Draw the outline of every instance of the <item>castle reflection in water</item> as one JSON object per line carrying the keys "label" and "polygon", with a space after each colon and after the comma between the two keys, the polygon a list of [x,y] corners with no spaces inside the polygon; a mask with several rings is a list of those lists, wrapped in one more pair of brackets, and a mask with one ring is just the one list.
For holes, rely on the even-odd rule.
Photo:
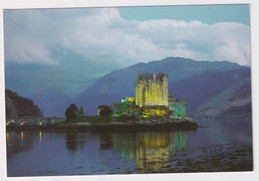
{"label": "castle reflection in water", "polygon": [[[8,157],[19,152],[22,152],[30,150],[34,148],[35,144],[45,144],[49,141],[56,140],[65,140],[65,149],[69,150],[72,154],[80,150],[90,149],[85,145],[92,141],[90,139],[96,140],[96,144],[97,148],[94,148],[102,154],[102,152],[113,152],[127,162],[135,164],[135,169],[137,173],[159,173],[164,171],[171,167],[170,165],[175,158],[175,154],[182,153],[180,154],[186,153],[188,132],[183,131],[165,132],[153,132],[115,133],[92,134],[86,133],[69,132],[52,134],[39,131],[32,132],[24,131],[19,132],[7,132],[6,137],[8,154],[7,152]],[[63,151],[64,147],[59,149]]]}
{"label": "castle reflection in water", "polygon": [[[100,150],[113,150],[121,153],[121,155],[124,159],[129,160],[135,159],[138,173],[144,173],[163,172],[163,170],[170,167],[171,160],[173,160],[175,152],[185,152],[187,144],[187,138],[186,133],[181,131],[175,132],[146,132],[122,134],[103,134],[99,136]],[[131,137],[131,139],[128,138]]]}

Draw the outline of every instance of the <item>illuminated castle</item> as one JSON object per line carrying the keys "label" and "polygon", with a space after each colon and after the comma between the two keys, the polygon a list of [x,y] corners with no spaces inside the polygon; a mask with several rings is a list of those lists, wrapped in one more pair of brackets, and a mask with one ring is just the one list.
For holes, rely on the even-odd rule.
{"label": "illuminated castle", "polygon": [[167,108],[169,103],[168,100],[169,95],[168,90],[168,75],[164,73],[161,72],[157,74],[156,73],[150,74],[142,74],[138,73],[138,79],[136,83],[135,98],[135,104],[139,106],[139,107],[152,106],[167,106]]}

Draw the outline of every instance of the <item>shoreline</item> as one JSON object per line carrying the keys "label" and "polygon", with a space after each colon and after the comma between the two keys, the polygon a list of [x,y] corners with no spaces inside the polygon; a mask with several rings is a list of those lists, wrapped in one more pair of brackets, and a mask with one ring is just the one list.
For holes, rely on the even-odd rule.
{"label": "shoreline", "polygon": [[120,121],[120,118],[116,118],[114,121],[104,122],[91,122],[87,121],[69,122],[46,126],[6,126],[6,131],[27,131],[25,130],[31,131],[35,130],[50,131],[69,131],[73,132],[77,131],[82,132],[113,132],[136,131],[159,131],[182,130],[194,130],[198,128],[197,123],[190,118],[186,118],[178,119],[158,117],[157,118],[151,117],[153,118],[148,118],[140,120],[135,118],[136,119],[132,119],[125,121]]}

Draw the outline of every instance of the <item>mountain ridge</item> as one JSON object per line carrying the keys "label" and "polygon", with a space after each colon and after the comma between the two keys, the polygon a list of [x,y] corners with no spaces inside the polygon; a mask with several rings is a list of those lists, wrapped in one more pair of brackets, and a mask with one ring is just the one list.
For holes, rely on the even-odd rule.
{"label": "mountain ridge", "polygon": [[[235,74],[230,70],[247,69],[250,73],[250,67],[240,65],[226,61],[219,62],[217,61],[213,62],[207,61],[196,61],[189,59],[178,57],[169,57],[162,60],[157,61],[153,61],[146,63],[140,63],[121,69],[115,70],[99,79],[94,83],[65,105],[63,105],[56,109],[56,113],[62,114],[70,103],[75,103],[78,105],[83,106],[87,114],[92,115],[97,113],[97,106],[103,104],[109,105],[113,102],[120,102],[120,100],[126,96],[135,96],[135,84],[137,77],[137,72],[145,73],[164,72],[168,74],[169,78],[169,85],[178,82],[184,81],[194,76],[202,74],[200,79],[207,79],[208,73],[216,72],[216,77],[221,77],[221,74],[225,72],[231,71],[231,75]],[[219,81],[226,82],[220,78]],[[212,80],[207,81],[210,83]],[[192,104],[190,101],[188,104]]]}
{"label": "mountain ridge", "polygon": [[55,88],[47,88],[49,89],[44,89],[40,91],[35,94],[31,95],[29,98],[33,100],[39,107],[43,112],[44,116],[52,116],[52,110],[59,105],[63,104],[67,101],[70,100],[69,96],[59,89]]}

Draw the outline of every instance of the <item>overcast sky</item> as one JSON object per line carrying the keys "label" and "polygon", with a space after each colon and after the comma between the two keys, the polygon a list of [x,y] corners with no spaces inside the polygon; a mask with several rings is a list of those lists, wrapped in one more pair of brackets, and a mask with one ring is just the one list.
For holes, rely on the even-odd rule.
{"label": "overcast sky", "polygon": [[[190,58],[197,60],[221,61],[225,60],[243,65],[250,66],[250,44],[249,5],[216,5],[214,6],[180,6],[146,7],[116,8],[92,8],[70,9],[12,10],[4,10],[4,37],[6,86],[11,88],[29,95],[38,90],[53,87],[59,88],[70,94],[82,91],[89,80],[103,75],[113,70],[131,65],[140,62],[147,62],[173,56]],[[30,86],[31,90],[23,90]]]}

